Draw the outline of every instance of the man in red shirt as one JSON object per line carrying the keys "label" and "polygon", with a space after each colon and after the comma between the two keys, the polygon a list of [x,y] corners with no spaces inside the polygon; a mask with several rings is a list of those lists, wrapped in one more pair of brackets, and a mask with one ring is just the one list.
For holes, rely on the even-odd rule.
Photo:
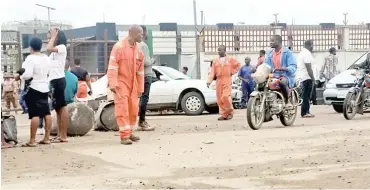
{"label": "man in red shirt", "polygon": [[257,63],[257,67],[262,64],[263,64],[265,57],[265,50],[260,50],[259,55],[258,62]]}

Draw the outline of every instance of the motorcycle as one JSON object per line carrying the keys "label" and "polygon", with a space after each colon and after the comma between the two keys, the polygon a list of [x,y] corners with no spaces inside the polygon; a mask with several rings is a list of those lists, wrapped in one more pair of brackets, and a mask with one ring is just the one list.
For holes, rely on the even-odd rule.
{"label": "motorcycle", "polygon": [[[347,94],[343,104],[343,111],[344,117],[348,120],[350,120],[354,118],[356,114],[360,104],[364,101],[363,108],[360,108],[361,109],[365,110],[370,109],[370,83],[365,80],[367,80],[367,76],[370,72],[370,70],[368,69],[355,69],[351,74],[356,76],[356,78],[354,86],[350,88]],[[360,96],[363,96],[363,99],[361,100]]]}
{"label": "motorcycle", "polygon": [[273,78],[273,74],[269,74],[268,80],[262,83],[256,85],[255,89],[250,96],[247,106],[247,121],[249,126],[254,130],[258,130],[262,126],[263,122],[271,120],[272,116],[276,115],[284,126],[291,126],[294,122],[296,118],[297,112],[297,107],[299,104],[299,95],[296,89],[294,88],[290,90],[289,100],[293,105],[293,109],[286,109],[283,94],[281,93],[279,84],[280,80],[275,78]]}

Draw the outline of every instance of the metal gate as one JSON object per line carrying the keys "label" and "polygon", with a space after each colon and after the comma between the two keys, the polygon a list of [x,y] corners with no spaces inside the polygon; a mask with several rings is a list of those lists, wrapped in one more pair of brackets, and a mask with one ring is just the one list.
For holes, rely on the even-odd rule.
{"label": "metal gate", "polygon": [[16,72],[21,66],[22,61],[20,33],[17,31],[1,31],[1,61],[1,69],[2,73],[7,73],[11,74]]}

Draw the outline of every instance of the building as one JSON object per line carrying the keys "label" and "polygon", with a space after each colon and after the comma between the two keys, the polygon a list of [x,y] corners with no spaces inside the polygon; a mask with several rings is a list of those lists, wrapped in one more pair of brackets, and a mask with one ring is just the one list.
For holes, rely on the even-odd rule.
{"label": "building", "polygon": [[[256,53],[262,49],[268,49],[271,35],[276,34],[282,35],[284,45],[291,47],[294,52],[300,51],[305,40],[310,39],[314,40],[314,48],[316,52],[322,52],[326,53],[330,47],[334,47],[347,50],[353,49],[358,50],[370,49],[370,24],[353,26],[339,26],[332,23],[323,23],[319,25],[301,26],[296,25],[290,26],[283,23],[267,25],[250,26],[248,25],[235,25],[231,23],[221,23],[216,25],[199,26],[197,34],[199,35],[200,51],[206,54],[213,54],[217,51],[217,47],[222,44],[226,46],[229,53]],[[129,25],[117,25],[114,23],[98,23],[94,26],[74,29],[64,30],[70,41],[68,59],[79,58],[82,62],[82,66],[87,68],[90,73],[105,73],[106,65],[108,61],[110,51],[114,44],[114,42],[127,36]],[[146,25],[146,27],[152,31],[152,39],[153,55],[158,63],[165,63],[169,66],[178,69],[183,66],[187,66],[192,69],[195,62],[196,42],[194,27],[193,25],[177,25],[177,23],[161,23],[157,25]],[[22,35],[23,43],[23,48],[22,52],[25,54],[29,53],[28,43],[33,34]],[[46,33],[41,33],[37,32],[39,37],[46,40]],[[106,30],[106,38],[104,34]]]}
{"label": "building", "polygon": [[[63,30],[69,40],[68,49],[68,54],[67,58],[73,63],[74,58],[77,58],[81,60],[81,66],[87,69],[91,73],[105,73],[105,59],[109,59],[106,56],[111,50],[114,44],[117,40],[116,29],[116,25],[113,23],[98,23],[94,26],[87,27],[65,30]],[[22,54],[26,55],[30,53],[29,42],[35,34],[22,34],[23,43],[23,47]],[[45,42],[42,51],[46,51],[47,33],[37,33],[36,35],[40,38]],[[104,40],[106,40],[107,47],[107,51],[105,51],[105,44]],[[107,32],[105,37],[105,31]]]}
{"label": "building", "polygon": [[[8,72],[12,73],[16,71],[20,66],[23,59],[21,52],[23,41],[22,34],[32,34],[36,31],[41,32],[47,32],[49,29],[49,22],[44,20],[40,20],[36,18],[32,19],[34,20],[16,21],[6,22],[2,23],[1,30],[2,28],[1,35],[1,40],[2,44],[1,51],[2,49],[1,62],[1,68],[2,72]],[[51,27],[56,27],[64,29],[71,29],[72,25],[66,22],[62,21],[51,21]]]}

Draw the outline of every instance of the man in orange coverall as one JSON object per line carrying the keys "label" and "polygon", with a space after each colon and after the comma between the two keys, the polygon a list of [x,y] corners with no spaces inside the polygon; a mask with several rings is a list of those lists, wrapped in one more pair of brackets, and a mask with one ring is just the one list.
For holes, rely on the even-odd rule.
{"label": "man in orange coverall", "polygon": [[129,29],[129,36],[115,44],[111,52],[107,74],[108,76],[108,85],[110,89],[114,94],[115,114],[119,128],[121,144],[128,145],[132,144],[132,142],[140,140],[139,137],[132,134],[133,127],[135,126],[139,109],[139,98],[144,90],[144,56],[139,47],[138,42],[141,42],[143,34],[143,29],[137,25],[132,25]]}
{"label": "man in orange coverall", "polygon": [[211,71],[208,78],[207,84],[208,88],[210,84],[213,80],[216,80],[216,87],[217,101],[219,108],[220,116],[217,120],[229,120],[233,118],[233,108],[231,96],[232,88],[232,75],[236,74],[239,70],[240,66],[240,62],[239,62],[234,58],[230,57],[226,55],[226,47],[222,44],[218,49],[219,58],[214,60],[212,66]]}

